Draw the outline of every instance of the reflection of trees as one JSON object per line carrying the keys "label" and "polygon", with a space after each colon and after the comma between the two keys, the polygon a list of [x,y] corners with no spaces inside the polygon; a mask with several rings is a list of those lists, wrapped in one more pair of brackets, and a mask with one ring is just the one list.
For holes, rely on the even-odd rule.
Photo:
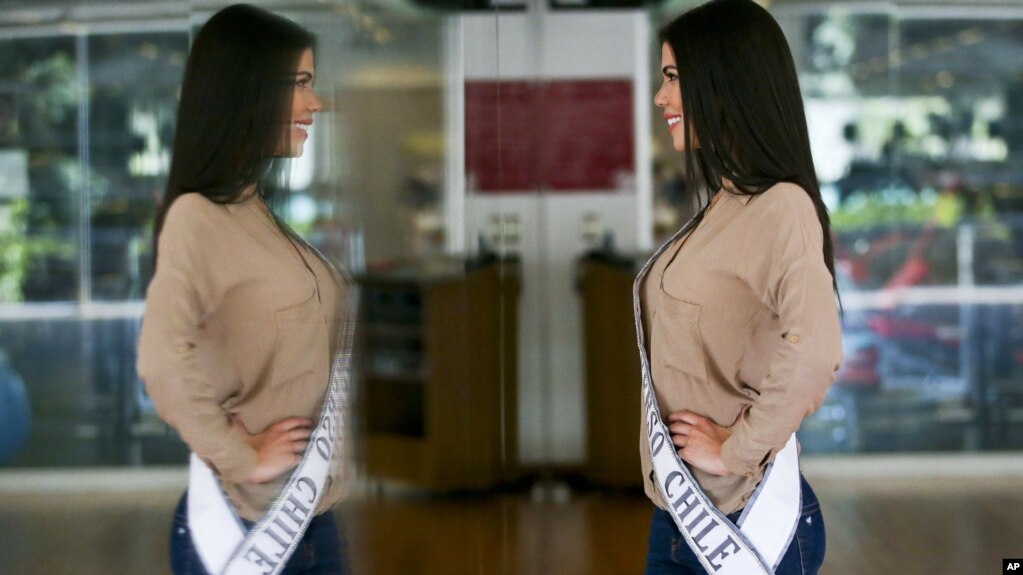
{"label": "reflection of trees", "polygon": [[47,233],[38,233],[30,237],[25,234],[27,216],[30,203],[24,198],[19,198],[6,206],[0,221],[0,302],[16,302],[24,300],[23,285],[31,263],[50,257],[67,260],[74,257],[74,243],[61,238],[59,233],[52,230]]}
{"label": "reflection of trees", "polygon": [[[834,96],[843,96],[852,94],[855,90],[850,73],[850,64],[858,51],[863,49],[857,42],[858,37],[862,35],[865,28],[861,18],[853,18],[848,15],[834,13],[825,17],[815,26],[811,25],[809,44],[809,52],[806,64],[812,72],[801,79],[808,93]],[[866,20],[867,28],[876,21]],[[886,21],[881,21],[882,26],[886,25]]]}
{"label": "reflection of trees", "polygon": [[[21,119],[29,130],[25,136],[37,134],[42,141],[51,141],[61,134],[60,127],[74,127],[67,125],[69,121],[74,121],[78,97],[75,66],[70,55],[63,51],[58,51],[51,56],[28,64],[18,81],[29,90],[30,96],[24,99],[24,108],[26,115]],[[4,51],[16,57],[17,50]]]}
{"label": "reflection of trees", "polygon": [[156,33],[120,34],[90,36],[88,46],[90,96],[87,139],[89,144],[89,250],[90,298],[105,300],[139,299],[149,276],[151,222],[156,204],[162,194],[169,168],[177,101],[175,97],[182,77],[188,44],[187,36],[184,32],[169,31]]}
{"label": "reflection of trees", "polygon": [[4,217],[0,220],[0,301],[20,301],[24,299],[73,299],[75,294],[74,236],[76,209],[72,192],[80,188],[80,170],[76,157],[77,142],[76,133],[78,91],[75,66],[70,50],[70,41],[64,42],[68,49],[54,49],[53,41],[35,40],[9,43],[0,53],[0,76],[14,79],[17,86],[17,130],[10,144],[28,152],[28,196],[0,205]]}
{"label": "reflection of trees", "polygon": [[[0,145],[27,153],[29,192],[15,210],[13,202],[0,203],[0,301],[46,301],[78,299],[80,275],[88,272],[91,283],[88,297],[102,299],[138,298],[144,281],[148,228],[155,203],[164,186],[176,108],[175,95],[187,48],[187,35],[179,32],[90,36],[83,45],[70,36],[2,41],[0,52]],[[83,79],[76,60],[84,56],[88,59],[87,77]],[[88,85],[88,111],[81,109],[84,84]],[[81,209],[88,210],[88,218],[82,218]]]}

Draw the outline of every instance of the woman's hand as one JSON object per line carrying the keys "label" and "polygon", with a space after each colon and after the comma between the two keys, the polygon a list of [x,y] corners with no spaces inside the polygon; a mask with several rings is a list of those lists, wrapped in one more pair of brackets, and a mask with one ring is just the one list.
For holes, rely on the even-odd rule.
{"label": "woman's hand", "polygon": [[240,420],[235,416],[232,424],[243,434],[249,444],[257,452],[257,464],[247,479],[248,483],[263,483],[276,478],[296,466],[305,450],[311,433],[312,421],[306,418],[292,417],[284,419],[273,424],[260,433],[255,435],[249,434]]}
{"label": "woman's hand", "polygon": [[721,460],[721,446],[731,435],[731,431],[712,422],[707,418],[686,410],[669,413],[667,424],[678,453],[683,460],[695,468],[714,475],[725,476],[733,474]]}

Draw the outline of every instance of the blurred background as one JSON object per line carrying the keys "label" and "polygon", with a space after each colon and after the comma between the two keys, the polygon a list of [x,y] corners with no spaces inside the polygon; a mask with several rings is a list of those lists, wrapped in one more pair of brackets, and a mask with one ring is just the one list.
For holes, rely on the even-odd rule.
{"label": "blurred background", "polygon": [[[698,2],[617,0],[268,0],[254,3],[291,17],[319,35],[317,90],[325,102],[302,158],[293,164],[286,218],[314,244],[349,267],[363,288],[358,347],[357,489],[337,512],[347,527],[350,556],[356,573],[608,574],[641,572],[651,506],[642,496],[638,451],[640,382],[631,307],[632,280],[647,256],[693,214],[694,203],[652,95],[659,84],[657,28]],[[1002,558],[1023,556],[1023,294],[1023,0],[885,1],[776,0],[764,3],[783,26],[799,69],[816,165],[832,217],[844,317],[845,361],[823,407],[800,429],[805,472],[821,496],[830,537],[824,573],[996,573]],[[157,416],[135,372],[135,349],[151,267],[152,216],[169,168],[178,92],[192,33],[226,1],[0,0],[0,573],[166,573],[171,507],[185,485],[186,446]]]}

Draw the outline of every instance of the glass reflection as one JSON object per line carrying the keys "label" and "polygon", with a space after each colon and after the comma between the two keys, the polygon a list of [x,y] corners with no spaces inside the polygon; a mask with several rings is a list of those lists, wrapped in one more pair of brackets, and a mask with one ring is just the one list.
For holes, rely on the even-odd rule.
{"label": "glass reflection", "polygon": [[[580,498],[568,484],[640,485],[635,430],[607,424],[614,410],[632,427],[639,380],[629,307],[636,262],[692,215],[694,204],[655,108],[634,117],[635,170],[609,170],[587,190],[587,174],[558,168],[600,156],[573,128],[600,108],[587,65],[617,72],[596,83],[632,82],[631,91],[612,86],[613,113],[650,98],[655,47],[649,31],[696,1],[678,0],[632,12],[569,7],[567,2],[290,2],[266,2],[318,33],[324,109],[293,177],[287,219],[315,245],[340,259],[365,282],[360,399],[362,503],[345,509],[360,572],[561,572],[635,568],[634,551],[617,552],[623,533],[644,533],[646,522],[628,501]],[[787,33],[800,72],[817,166],[832,213],[845,315],[845,361],[826,403],[800,432],[806,452],[831,453],[1003,450],[1023,447],[1023,177],[1023,103],[1022,20],[1008,12],[950,17],[889,2],[851,9],[778,1],[771,7]],[[39,2],[40,17],[91,14],[88,29],[0,20],[0,465],[4,471],[102,466],[133,468],[182,463],[187,449],[155,415],[133,371],[142,292],[149,279],[150,209],[164,182],[180,72],[192,30],[225,2],[190,2],[164,12],[139,2],[136,22],[104,21],[105,2],[88,1],[77,11]],[[26,572],[48,553],[30,536],[5,530],[0,540],[0,572]],[[630,19],[629,48],[607,50],[593,26],[601,19]],[[142,542],[128,572],[159,572],[167,561]],[[8,494],[0,519],[12,526],[39,516],[58,521],[64,512],[12,511]],[[580,35],[585,48],[562,51],[554,64],[536,51]],[[473,495],[452,501],[424,495],[453,484],[453,473]],[[129,524],[103,501],[85,509],[89,519]],[[455,473],[472,458],[485,461],[485,474]],[[168,509],[173,502],[139,496],[140,509]],[[445,426],[444,441],[430,443],[431,425]],[[549,131],[560,149],[542,153]],[[148,534],[162,546],[164,524]]]}

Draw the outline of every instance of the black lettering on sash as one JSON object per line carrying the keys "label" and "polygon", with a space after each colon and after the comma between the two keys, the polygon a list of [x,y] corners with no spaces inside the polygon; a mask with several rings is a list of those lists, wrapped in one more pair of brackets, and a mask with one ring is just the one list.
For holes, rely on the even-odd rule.
{"label": "black lettering on sash", "polygon": [[659,418],[657,414],[654,410],[649,410],[647,424],[648,436],[652,438],[655,433],[658,429]]}
{"label": "black lettering on sash", "polygon": [[663,432],[659,431],[651,438],[652,456],[656,457],[660,451],[664,446],[666,442]]}
{"label": "black lettering on sash", "polygon": [[[686,517],[692,513],[699,505],[696,504],[696,496],[693,499],[689,500],[682,498],[675,502],[674,506],[675,510],[675,515],[678,519],[678,523],[684,522]],[[682,506],[682,504],[688,505],[680,511],[678,507]],[[688,492],[692,493],[692,488]]]}
{"label": "black lettering on sash", "polygon": [[686,529],[691,532],[694,530],[696,526],[700,524],[703,520],[709,516],[709,513],[707,509],[701,509],[700,513],[686,526]]}
{"label": "black lettering on sash", "polygon": [[246,554],[244,558],[258,566],[267,568],[263,573],[269,575],[277,565],[277,563],[264,553],[256,546],[252,546]]}
{"label": "black lettering on sash", "polygon": [[281,547],[281,551],[275,554],[279,558],[277,559],[282,559],[285,552],[289,548],[289,543],[278,535],[274,529],[272,524],[268,524],[264,532],[276,541]]}
{"label": "black lettering on sash", "polygon": [[[680,495],[672,504],[673,510],[677,512],[684,505],[688,505],[690,501],[696,500],[692,485],[686,485],[685,490]],[[685,515],[681,515],[680,518],[684,519]]]}
{"label": "black lettering on sash", "polygon": [[[679,471],[672,471],[663,482],[665,495],[671,500],[671,505],[680,523],[684,522],[693,511],[699,508],[700,512],[684,527],[690,534],[707,519],[711,519],[698,534],[692,537],[694,542],[701,552],[706,552],[708,547],[702,544],[702,540],[720,525],[710,516],[709,511],[696,505],[695,491],[692,485],[684,481],[684,475]],[[676,498],[672,493],[673,487],[677,484],[681,484],[685,486]]]}
{"label": "black lettering on sash", "polygon": [[331,445],[329,441],[326,437],[317,437],[315,444],[318,453],[325,461],[329,461],[330,457]]}
{"label": "black lettering on sash", "polygon": [[724,559],[740,550],[734,539],[729,534],[724,541],[712,552],[708,558],[709,562],[714,569],[716,571],[722,567],[721,563],[714,562],[719,559]]}
{"label": "black lettering on sash", "polygon": [[291,529],[283,523],[282,518],[276,517],[272,522],[277,525],[286,533],[288,537],[293,538],[296,536],[296,531]]}
{"label": "black lettering on sash", "polygon": [[284,505],[281,509],[296,525],[300,526],[304,523],[305,516],[309,514],[309,508],[299,501],[294,494],[289,496],[287,502],[291,505]]}
{"label": "black lettering on sash", "polygon": [[697,534],[693,536],[693,540],[703,554],[707,551],[708,547],[702,544],[701,541],[713,530],[718,527],[718,523],[712,518],[704,528]]}
{"label": "black lettering on sash", "polygon": [[308,487],[310,494],[309,501],[306,503],[312,504],[315,500],[317,492],[317,488],[315,483],[310,477],[302,476],[296,483],[296,492],[300,486],[304,485]]}
{"label": "black lettering on sash", "polygon": [[672,471],[667,477],[664,483],[665,493],[669,499],[673,499],[674,497],[671,492],[672,483],[675,478],[681,483],[684,477],[680,471]]}

